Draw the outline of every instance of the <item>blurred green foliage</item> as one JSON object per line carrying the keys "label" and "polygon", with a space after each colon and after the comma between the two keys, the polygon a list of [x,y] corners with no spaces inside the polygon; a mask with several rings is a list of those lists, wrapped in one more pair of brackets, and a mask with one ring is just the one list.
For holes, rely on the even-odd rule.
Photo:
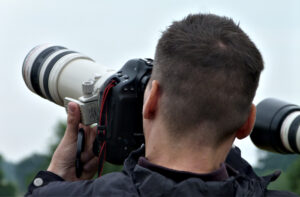
{"label": "blurred green foliage", "polygon": [[281,174],[278,179],[274,181],[269,185],[268,189],[275,190],[279,190],[290,191],[300,195],[300,156],[295,154],[285,155],[276,153],[261,151],[265,153],[263,157],[259,159],[259,163],[258,165],[259,167],[254,168],[254,169],[258,175],[263,176],[268,175],[272,173],[276,170],[280,170]]}
{"label": "blurred green foliage", "polygon": [[6,180],[5,179],[2,166],[3,164],[3,159],[1,155],[0,156],[0,195],[1,197],[4,196],[16,196],[17,194],[17,190],[16,186],[13,183]]}
{"label": "blurred green foliage", "polygon": [[292,164],[287,171],[287,180],[290,190],[300,195],[300,157],[298,157]]}

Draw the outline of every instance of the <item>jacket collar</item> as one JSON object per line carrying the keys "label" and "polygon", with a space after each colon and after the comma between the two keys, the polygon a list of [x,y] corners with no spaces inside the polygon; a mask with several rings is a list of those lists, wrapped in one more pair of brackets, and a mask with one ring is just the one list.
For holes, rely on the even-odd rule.
{"label": "jacket collar", "polygon": [[160,191],[164,193],[177,192],[176,194],[182,190],[184,190],[184,194],[186,194],[186,188],[189,188],[190,194],[194,194],[193,191],[201,191],[204,195],[206,191],[218,196],[222,194],[233,196],[236,194],[256,196],[262,195],[270,182],[277,179],[280,173],[276,172],[268,176],[262,177],[258,177],[248,162],[241,158],[240,150],[236,147],[232,148],[227,157],[226,162],[227,165],[231,166],[232,172],[228,172],[231,176],[224,181],[215,181],[205,182],[197,178],[190,178],[178,183],[159,174],[150,170],[137,165],[139,157],[144,156],[145,154],[145,147],[143,144],[140,148],[130,153],[129,157],[124,161],[124,172],[129,175],[136,186],[137,190],[141,193],[148,194],[145,196],[156,196],[154,192]]}

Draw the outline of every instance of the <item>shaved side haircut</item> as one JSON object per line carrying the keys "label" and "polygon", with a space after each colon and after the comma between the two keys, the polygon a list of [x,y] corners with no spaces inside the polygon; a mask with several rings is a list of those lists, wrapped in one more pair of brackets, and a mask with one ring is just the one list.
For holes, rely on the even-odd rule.
{"label": "shaved side haircut", "polygon": [[180,21],[175,22],[164,31],[157,45],[154,61],[154,66],[151,80],[158,80],[161,86],[162,97],[160,104],[160,109],[163,115],[163,119],[169,131],[177,136],[183,136],[187,134],[188,130],[203,130],[199,135],[208,143],[215,145],[220,143],[231,135],[245,123],[249,114],[251,105],[257,89],[261,71],[263,70],[263,60],[259,51],[250,39],[232,19],[225,17],[221,17],[211,14],[195,14],[188,16]]}

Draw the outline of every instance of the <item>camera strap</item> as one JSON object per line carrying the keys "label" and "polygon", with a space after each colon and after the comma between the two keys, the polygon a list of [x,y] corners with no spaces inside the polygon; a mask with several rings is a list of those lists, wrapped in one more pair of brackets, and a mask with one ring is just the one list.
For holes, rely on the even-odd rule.
{"label": "camera strap", "polygon": [[107,116],[108,110],[107,103],[110,91],[116,85],[116,81],[115,80],[111,80],[104,90],[101,101],[100,105],[100,109],[99,122],[96,140],[94,142],[94,148],[98,149],[96,150],[98,157],[98,177],[100,177],[103,170],[104,163],[106,158],[106,142],[107,122]]}

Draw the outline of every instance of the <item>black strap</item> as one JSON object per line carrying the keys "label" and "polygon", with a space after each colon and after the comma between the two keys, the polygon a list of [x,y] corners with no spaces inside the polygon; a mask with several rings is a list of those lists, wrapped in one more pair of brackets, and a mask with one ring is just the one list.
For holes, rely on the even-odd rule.
{"label": "black strap", "polygon": [[84,150],[85,140],[84,129],[82,128],[80,128],[78,132],[77,144],[76,159],[75,163],[76,171],[76,177],[79,178],[80,178],[82,174],[83,166],[81,160],[81,154]]}

